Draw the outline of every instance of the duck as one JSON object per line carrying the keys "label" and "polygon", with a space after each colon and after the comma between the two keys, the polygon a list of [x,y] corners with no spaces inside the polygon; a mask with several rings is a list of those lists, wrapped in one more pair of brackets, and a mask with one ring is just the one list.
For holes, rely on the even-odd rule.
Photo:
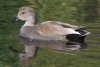
{"label": "duck", "polygon": [[[66,42],[64,41],[68,42],[77,42],[81,44],[84,44],[84,38],[91,33],[89,32],[82,26],[78,26],[70,24],[57,21],[46,21],[39,23],[38,24],[36,20],[36,16],[37,12],[36,9],[30,8],[32,7],[24,6],[26,7],[22,7],[19,9],[17,17],[15,18],[14,19],[12,23],[14,23],[19,20],[25,21],[24,25],[21,27],[20,32],[20,37],[26,41],[23,42],[29,41],[29,42],[33,41],[34,44],[34,41],[32,40],[36,40],[49,41],[47,42],[52,41],[60,41],[64,42],[62,41]],[[27,58],[33,57],[35,54],[37,47],[38,46],[30,45],[30,43],[23,43],[25,47],[25,53],[23,54],[19,54],[21,59],[22,65],[24,61],[25,62],[28,62]],[[26,63],[23,64],[26,65],[28,67],[28,64]],[[69,44],[71,43],[67,43]]]}

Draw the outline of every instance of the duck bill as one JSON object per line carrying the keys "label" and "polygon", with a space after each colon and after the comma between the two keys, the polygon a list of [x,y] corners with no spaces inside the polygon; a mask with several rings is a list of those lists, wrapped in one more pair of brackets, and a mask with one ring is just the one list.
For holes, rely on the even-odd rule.
{"label": "duck bill", "polygon": [[15,16],[11,22],[13,24],[20,20],[20,19],[16,17]]}

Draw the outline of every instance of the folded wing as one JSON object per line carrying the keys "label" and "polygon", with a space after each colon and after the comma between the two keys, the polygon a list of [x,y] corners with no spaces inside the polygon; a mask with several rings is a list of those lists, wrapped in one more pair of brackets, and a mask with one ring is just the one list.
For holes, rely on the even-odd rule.
{"label": "folded wing", "polygon": [[62,35],[76,34],[81,34],[77,31],[75,31],[77,27],[78,30],[78,26],[76,26],[64,23],[56,22],[52,21],[54,22],[50,21],[52,22],[48,21],[47,22],[43,22],[43,23],[37,25],[36,28],[39,33],[44,36],[49,36]]}

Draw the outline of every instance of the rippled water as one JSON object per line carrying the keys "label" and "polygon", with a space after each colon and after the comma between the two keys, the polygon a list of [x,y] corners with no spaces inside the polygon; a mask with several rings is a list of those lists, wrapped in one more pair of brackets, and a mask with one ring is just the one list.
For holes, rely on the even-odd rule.
{"label": "rippled water", "polygon": [[21,37],[20,39],[21,43],[28,45],[33,45],[41,48],[52,49],[64,51],[76,50],[82,48],[87,47],[87,45],[85,44],[83,45],[79,43],[74,42],[76,43],[72,44],[68,44],[68,42],[66,41],[61,41],[47,40],[30,40],[29,38]]}

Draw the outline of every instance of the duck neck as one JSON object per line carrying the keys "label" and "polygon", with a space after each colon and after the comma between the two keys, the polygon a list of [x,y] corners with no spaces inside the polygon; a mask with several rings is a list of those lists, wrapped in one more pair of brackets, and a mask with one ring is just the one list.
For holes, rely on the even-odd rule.
{"label": "duck neck", "polygon": [[34,18],[31,19],[26,21],[24,25],[22,26],[34,26],[36,21],[36,19]]}

